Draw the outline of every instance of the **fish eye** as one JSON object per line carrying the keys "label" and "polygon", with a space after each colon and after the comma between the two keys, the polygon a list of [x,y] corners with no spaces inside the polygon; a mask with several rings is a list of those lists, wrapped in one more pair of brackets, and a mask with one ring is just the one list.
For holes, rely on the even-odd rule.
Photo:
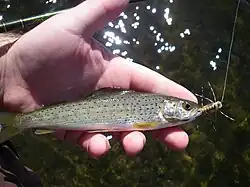
{"label": "fish eye", "polygon": [[184,109],[189,111],[189,109],[190,111],[192,107],[191,106],[188,102],[185,102],[182,104]]}

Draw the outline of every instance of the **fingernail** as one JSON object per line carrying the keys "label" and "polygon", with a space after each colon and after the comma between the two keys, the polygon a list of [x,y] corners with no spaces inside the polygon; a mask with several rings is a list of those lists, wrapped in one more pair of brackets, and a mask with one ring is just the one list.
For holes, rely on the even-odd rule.
{"label": "fingernail", "polygon": [[144,135],[139,135],[142,137],[143,141],[143,147],[145,145],[146,141],[146,139]]}

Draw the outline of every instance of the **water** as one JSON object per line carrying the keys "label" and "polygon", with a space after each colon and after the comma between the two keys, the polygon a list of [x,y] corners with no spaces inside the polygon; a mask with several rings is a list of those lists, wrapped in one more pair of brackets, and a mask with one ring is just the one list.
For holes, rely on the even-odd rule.
{"label": "water", "polygon": [[[246,186],[250,185],[250,94],[248,80],[250,76],[249,33],[250,8],[248,1],[242,1],[238,15],[227,83],[222,111],[235,119],[235,121],[231,121],[219,113],[205,117],[192,124],[182,126],[190,134],[190,142],[188,148],[183,152],[172,152],[160,143],[155,141],[148,134],[148,141],[143,151],[137,157],[131,158],[126,156],[118,144],[113,144],[111,152],[105,157],[99,160],[91,159],[76,147],[64,143],[60,143],[54,139],[30,136],[19,136],[13,139],[25,163],[40,174],[45,186],[70,186],[74,187],[83,186],[137,186],[141,187],[154,186]],[[209,81],[213,87],[218,101],[221,99],[234,18],[237,1],[217,0],[189,0],[149,1],[132,5],[113,22],[109,24],[101,31],[95,35],[107,48],[129,60],[141,63],[183,85],[195,93],[202,94],[202,86],[204,96],[214,99],[207,83]],[[78,3],[77,1],[58,0],[38,3],[32,0],[32,9],[28,1],[14,1],[3,6],[3,21],[19,18],[70,7]],[[44,150],[38,153],[33,150]],[[17,7],[23,5],[22,9]]]}

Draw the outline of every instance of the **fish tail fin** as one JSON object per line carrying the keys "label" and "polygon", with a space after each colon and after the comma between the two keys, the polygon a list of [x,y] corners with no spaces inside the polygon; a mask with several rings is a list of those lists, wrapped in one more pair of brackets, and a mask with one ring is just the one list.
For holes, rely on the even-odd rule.
{"label": "fish tail fin", "polygon": [[18,115],[16,113],[6,112],[0,112],[0,143],[4,142],[4,141],[8,140],[12,137],[20,132],[22,131],[16,126],[18,121]]}

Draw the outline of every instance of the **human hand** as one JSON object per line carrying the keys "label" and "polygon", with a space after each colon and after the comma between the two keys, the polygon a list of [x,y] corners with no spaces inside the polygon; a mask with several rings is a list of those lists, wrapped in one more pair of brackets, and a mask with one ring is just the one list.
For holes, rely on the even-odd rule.
{"label": "human hand", "polygon": [[[145,67],[138,64],[129,62],[122,58],[114,55],[106,49],[92,37],[93,33],[118,16],[125,8],[129,0],[88,0],[64,13],[52,17],[24,35],[11,47],[7,54],[3,56],[3,62],[0,67],[3,80],[3,103],[8,109],[24,112],[32,111],[39,108],[43,105],[54,103],[64,100],[70,100],[78,96],[92,92],[100,88],[113,86],[118,87],[164,94],[182,98],[197,102],[196,97],[186,89],[161,75]],[[93,157],[98,157],[106,153],[110,148],[109,142],[103,134],[99,133],[89,133],[77,131],[59,131],[55,134],[59,139],[77,143]],[[174,150],[180,150],[185,148],[188,143],[188,135],[178,127],[174,127],[161,130],[153,131],[154,136]],[[119,137],[125,150],[128,155],[134,155],[141,151],[146,141],[144,134],[135,130],[134,132],[128,132],[114,133],[115,137]]]}

